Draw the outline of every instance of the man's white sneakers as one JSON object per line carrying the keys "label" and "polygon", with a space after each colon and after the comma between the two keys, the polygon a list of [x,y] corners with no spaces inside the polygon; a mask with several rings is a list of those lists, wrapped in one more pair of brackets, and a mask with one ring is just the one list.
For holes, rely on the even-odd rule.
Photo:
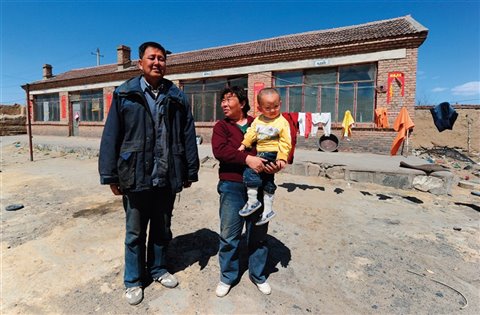
{"label": "man's white sneakers", "polygon": [[218,284],[215,292],[218,298],[219,297],[223,297],[227,295],[231,287],[231,285],[226,284],[222,282],[218,282],[220,283]]}
{"label": "man's white sneakers", "polygon": [[267,295],[271,294],[271,286],[266,282],[262,283],[255,283],[257,287],[263,294]]}
{"label": "man's white sneakers", "polygon": [[143,288],[139,286],[134,286],[136,287],[131,287],[126,289],[125,297],[130,305],[136,305],[140,303],[143,299]]}

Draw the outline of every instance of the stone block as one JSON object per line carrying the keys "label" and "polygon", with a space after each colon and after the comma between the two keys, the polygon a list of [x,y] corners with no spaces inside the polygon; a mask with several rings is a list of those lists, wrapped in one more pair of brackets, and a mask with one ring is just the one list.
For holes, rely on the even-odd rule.
{"label": "stone block", "polygon": [[348,178],[345,179],[357,182],[362,182],[373,183],[374,179],[374,172],[369,171],[349,170],[348,174]]}
{"label": "stone block", "polygon": [[307,163],[306,166],[306,170],[307,176],[313,176],[317,177],[321,175],[322,171],[321,167],[317,164],[311,163]]}
{"label": "stone block", "polygon": [[373,183],[381,185],[401,189],[410,189],[412,186],[410,176],[407,174],[385,173],[375,173],[374,179]]}
{"label": "stone block", "polygon": [[345,168],[341,166],[334,166],[325,170],[325,176],[330,179],[344,179],[346,178],[345,173]]}

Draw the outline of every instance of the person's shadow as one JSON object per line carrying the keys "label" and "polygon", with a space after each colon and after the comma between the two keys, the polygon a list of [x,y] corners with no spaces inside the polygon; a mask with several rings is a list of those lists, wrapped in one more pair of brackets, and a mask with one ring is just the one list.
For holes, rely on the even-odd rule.
{"label": "person's shadow", "polygon": [[[270,274],[280,271],[277,267],[278,264],[285,268],[287,267],[291,259],[291,253],[289,248],[282,242],[276,238],[270,235],[266,235],[266,239],[265,239],[268,249],[268,253],[267,262],[265,268],[265,276],[268,278]],[[248,249],[246,243],[245,238],[243,238],[240,244],[240,275],[239,279],[241,279],[243,274],[248,270]]]}
{"label": "person's shadow", "polygon": [[215,232],[209,229],[204,228],[191,233],[178,236],[172,239],[169,244],[166,256],[167,256],[167,268],[172,273],[177,273],[198,262],[202,271],[206,267],[211,257],[217,254],[219,247],[219,235]]}
{"label": "person's shadow", "polygon": [[[169,244],[166,256],[167,260],[167,269],[173,274],[184,270],[198,261],[201,271],[207,266],[211,257],[217,255],[219,248],[219,234],[209,229],[204,228],[195,232],[175,237]],[[269,275],[278,271],[277,265],[280,263],[283,268],[287,267],[291,259],[291,254],[289,248],[284,245],[280,240],[270,235],[266,235],[266,243],[269,250],[268,254],[267,263],[265,269],[265,274],[268,278]],[[239,251],[240,261],[240,276],[248,269],[248,249],[246,245],[246,241],[244,235],[242,235]]]}

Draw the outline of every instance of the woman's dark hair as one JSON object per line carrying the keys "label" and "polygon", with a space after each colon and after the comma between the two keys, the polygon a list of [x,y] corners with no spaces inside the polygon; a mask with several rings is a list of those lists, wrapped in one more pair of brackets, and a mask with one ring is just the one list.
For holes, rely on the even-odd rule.
{"label": "woman's dark hair", "polygon": [[149,41],[144,43],[139,46],[139,58],[142,59],[146,49],[149,47],[152,47],[161,50],[166,60],[167,56],[167,52],[164,47],[160,44],[156,42]]}
{"label": "woman's dark hair", "polygon": [[244,113],[245,117],[250,109],[247,92],[242,88],[238,86],[231,86],[233,87],[228,87],[221,91],[221,99],[223,99],[226,94],[230,93],[235,95],[239,99],[240,103],[246,102],[242,109],[243,114]]}

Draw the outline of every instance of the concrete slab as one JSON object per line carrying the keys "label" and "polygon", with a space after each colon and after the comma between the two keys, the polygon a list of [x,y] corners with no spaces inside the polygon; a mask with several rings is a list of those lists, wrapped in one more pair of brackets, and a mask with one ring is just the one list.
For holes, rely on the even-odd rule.
{"label": "concrete slab", "polygon": [[[419,170],[400,167],[401,161],[411,165],[427,164],[425,160],[415,156],[395,156],[366,153],[334,152],[326,152],[296,148],[294,163],[286,167],[285,172],[303,176],[322,176],[332,179],[342,179],[350,181],[371,183],[401,189],[411,189],[415,187],[414,182],[425,182],[426,173]],[[32,138],[34,146],[50,150],[70,152],[77,152],[91,156],[98,155],[100,138],[66,137],[36,135]],[[438,181],[426,190],[435,194],[449,194],[453,186],[458,183],[458,178],[452,173],[446,171],[432,173],[431,176],[441,179],[442,185],[438,188]],[[28,145],[28,135],[1,136],[1,145],[18,142],[24,145]],[[205,159],[211,161],[213,154],[209,143],[198,145],[199,155],[201,160]],[[209,163],[207,167],[216,167],[215,163]],[[426,189],[424,183],[422,190]],[[421,177],[415,180],[417,176]]]}

